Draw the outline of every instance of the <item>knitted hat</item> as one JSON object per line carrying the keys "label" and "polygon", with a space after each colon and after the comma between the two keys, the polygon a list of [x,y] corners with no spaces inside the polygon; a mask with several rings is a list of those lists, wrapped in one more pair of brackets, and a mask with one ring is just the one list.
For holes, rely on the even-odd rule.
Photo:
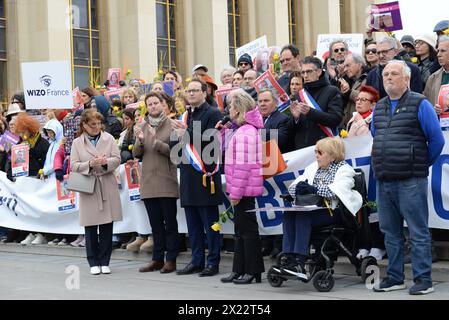
{"label": "knitted hat", "polygon": [[238,65],[242,62],[246,62],[251,66],[251,70],[253,67],[253,63],[250,55],[246,53],[244,54],[238,59],[238,64],[236,65]]}

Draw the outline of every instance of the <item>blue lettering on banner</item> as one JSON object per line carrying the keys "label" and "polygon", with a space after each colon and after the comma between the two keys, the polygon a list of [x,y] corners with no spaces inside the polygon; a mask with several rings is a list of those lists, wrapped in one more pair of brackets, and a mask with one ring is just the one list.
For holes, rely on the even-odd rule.
{"label": "blue lettering on banner", "polygon": [[449,220],[449,211],[445,210],[443,205],[442,192],[442,173],[443,165],[449,165],[449,155],[441,155],[434,164],[432,168],[431,185],[433,204],[436,212],[439,217],[446,220]]}
{"label": "blue lettering on banner", "polygon": [[69,205],[58,207],[58,211],[61,211],[59,212],[70,210],[75,208],[75,204],[70,204],[72,205]]}
{"label": "blue lettering on banner", "polygon": [[6,205],[6,207],[13,211],[16,216],[17,216],[17,213],[15,211],[15,210],[17,206],[18,202],[15,198],[7,197],[0,196],[0,206],[5,205]]}

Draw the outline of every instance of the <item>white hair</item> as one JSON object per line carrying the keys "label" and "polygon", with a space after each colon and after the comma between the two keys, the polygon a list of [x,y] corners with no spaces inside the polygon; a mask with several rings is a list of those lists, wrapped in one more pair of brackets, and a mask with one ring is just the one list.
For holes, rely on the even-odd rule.
{"label": "white hair", "polygon": [[222,82],[223,73],[227,71],[231,72],[232,75],[238,70],[234,67],[229,65],[225,65],[227,66],[224,66],[220,74],[220,79]]}
{"label": "white hair", "polygon": [[402,70],[403,70],[403,74],[409,78],[411,78],[411,70],[410,68],[404,61],[400,60],[392,60],[388,62],[386,66],[389,65],[397,65],[401,66]]}
{"label": "white hair", "polygon": [[381,39],[378,43],[379,44],[383,43],[387,43],[390,44],[390,47],[396,49],[398,49],[398,45],[396,39],[395,39],[391,37],[385,37]]}
{"label": "white hair", "polygon": [[357,53],[350,53],[345,59],[352,58],[353,62],[360,65],[364,68],[366,65],[366,63],[364,57]]}

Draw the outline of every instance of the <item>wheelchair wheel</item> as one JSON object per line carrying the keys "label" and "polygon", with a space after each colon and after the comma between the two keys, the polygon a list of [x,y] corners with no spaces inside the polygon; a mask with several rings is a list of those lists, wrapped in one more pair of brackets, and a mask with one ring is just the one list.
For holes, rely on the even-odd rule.
{"label": "wheelchair wheel", "polygon": [[369,275],[370,276],[373,272],[367,273],[367,268],[370,266],[377,266],[377,260],[373,257],[369,256],[365,258],[364,258],[361,265],[361,278],[364,283]]}
{"label": "wheelchair wheel", "polygon": [[321,270],[316,273],[313,278],[313,285],[317,291],[322,292],[328,292],[333,288],[334,284],[334,279],[331,273],[327,271],[323,270]]}
{"label": "wheelchair wheel", "polygon": [[267,273],[267,279],[269,283],[272,287],[280,287],[282,284],[284,280],[282,279],[278,273],[271,268],[270,268]]}

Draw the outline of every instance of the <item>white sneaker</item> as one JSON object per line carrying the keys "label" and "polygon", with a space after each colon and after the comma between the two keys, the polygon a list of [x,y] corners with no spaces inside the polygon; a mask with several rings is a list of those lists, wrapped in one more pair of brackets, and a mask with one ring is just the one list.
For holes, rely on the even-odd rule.
{"label": "white sneaker", "polygon": [[111,272],[110,268],[107,266],[101,266],[101,273],[104,274],[110,274]]}
{"label": "white sneaker", "polygon": [[86,245],[85,237],[83,235],[83,238],[81,242],[80,242],[78,246],[81,247],[85,247]]}
{"label": "white sneaker", "polygon": [[47,240],[46,239],[42,234],[38,233],[34,240],[30,243],[33,245],[38,245],[47,244]]}
{"label": "white sneaker", "polygon": [[98,275],[102,272],[101,271],[99,266],[95,266],[90,268],[90,273],[93,275]]}
{"label": "white sneaker", "polygon": [[360,249],[356,257],[361,260],[365,258],[365,257],[369,255],[369,251],[366,249]]}
{"label": "white sneaker", "polygon": [[65,246],[69,245],[69,244],[66,238],[64,238],[56,245],[61,246]]}
{"label": "white sneaker", "polygon": [[31,243],[36,237],[34,234],[30,233],[24,240],[20,242],[23,245],[30,245]]}
{"label": "white sneaker", "polygon": [[53,240],[48,242],[48,245],[56,245],[61,241],[57,238],[53,239]]}
{"label": "white sneaker", "polygon": [[79,243],[84,239],[84,235],[79,235],[76,240],[70,243],[71,246],[75,247],[79,247]]}
{"label": "white sneaker", "polygon": [[377,248],[371,248],[370,253],[369,251],[369,256],[371,256],[375,258],[378,261],[382,260],[386,253],[386,250],[384,250]]}

